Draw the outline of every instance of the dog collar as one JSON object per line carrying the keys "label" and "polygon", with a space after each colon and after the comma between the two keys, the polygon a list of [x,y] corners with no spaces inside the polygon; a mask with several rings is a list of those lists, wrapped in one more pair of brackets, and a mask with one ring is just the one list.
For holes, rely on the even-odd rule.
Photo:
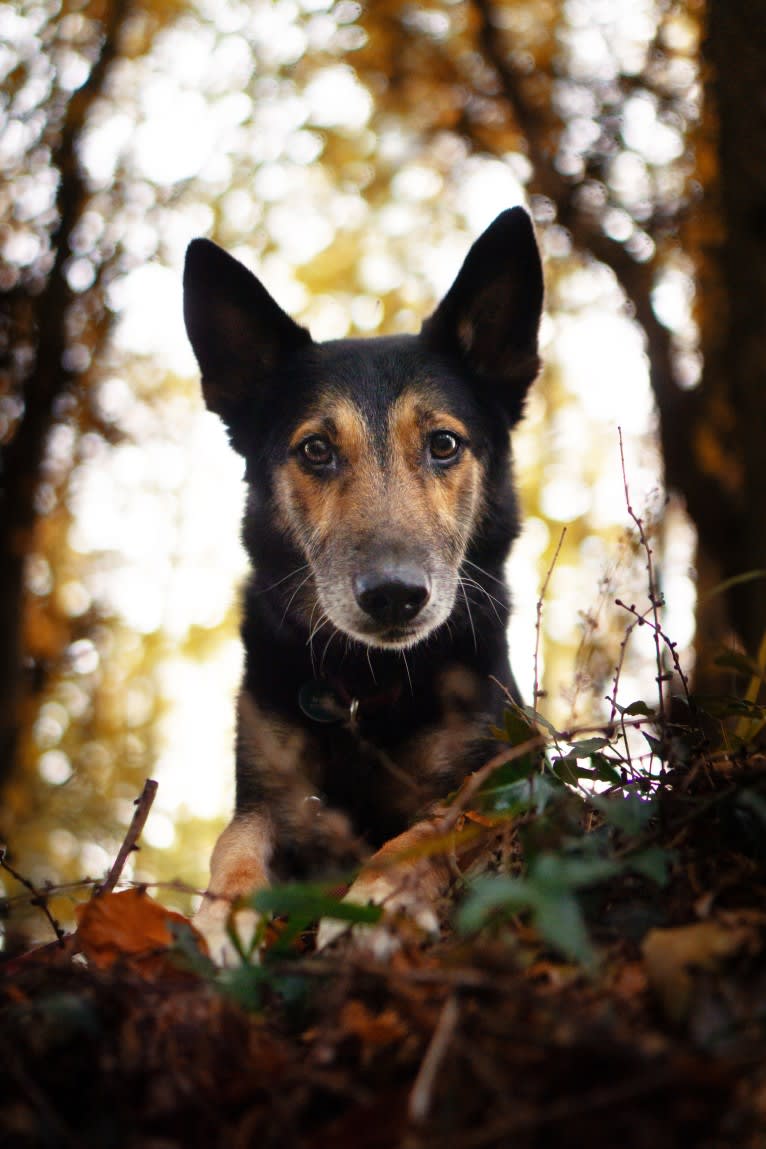
{"label": "dog collar", "polygon": [[368,695],[352,695],[341,682],[317,678],[306,683],[300,688],[298,700],[301,711],[313,721],[323,724],[332,724],[346,722],[353,726],[363,717],[367,717],[395,705],[401,695],[402,689],[401,684],[397,683],[391,688]]}

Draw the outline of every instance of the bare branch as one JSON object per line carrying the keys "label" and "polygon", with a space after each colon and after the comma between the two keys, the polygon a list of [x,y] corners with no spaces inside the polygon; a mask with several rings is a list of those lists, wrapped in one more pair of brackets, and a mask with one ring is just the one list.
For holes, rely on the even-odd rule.
{"label": "bare branch", "polygon": [[555,166],[555,154],[549,143],[552,129],[547,113],[534,105],[528,94],[529,78],[516,70],[503,33],[494,20],[492,0],[471,0],[477,17],[479,44],[496,77],[513,117],[526,138],[529,158],[533,166],[532,187],[555,205],[559,224],[568,231],[576,248],[610,268],[633,308],[636,321],[645,332],[650,370],[650,381],[660,415],[660,435],[668,485],[678,489],[695,505],[705,504],[705,523],[730,523],[737,511],[726,491],[700,471],[693,449],[694,438],[690,432],[702,410],[701,393],[680,388],[675,371],[671,333],[659,322],[652,305],[652,293],[660,265],[658,255],[644,261],[635,260],[623,244],[603,232],[600,216],[583,205],[580,194],[581,184],[562,175]]}
{"label": "bare branch", "polygon": [[119,879],[130,853],[138,849],[137,843],[146,822],[158,788],[158,784],[155,780],[146,779],[141,795],[135,801],[136,808],[124,839],[116,858],[105,879],[95,890],[93,896],[98,897],[113,890]]}

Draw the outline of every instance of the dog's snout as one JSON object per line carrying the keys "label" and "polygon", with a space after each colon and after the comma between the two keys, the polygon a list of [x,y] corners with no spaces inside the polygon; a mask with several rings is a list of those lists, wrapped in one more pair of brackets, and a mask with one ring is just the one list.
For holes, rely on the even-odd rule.
{"label": "dog's snout", "polygon": [[397,564],[396,566],[370,570],[355,577],[353,583],[355,598],[361,609],[377,623],[388,626],[396,626],[410,621],[419,613],[430,597],[430,581],[426,572],[418,566]]}

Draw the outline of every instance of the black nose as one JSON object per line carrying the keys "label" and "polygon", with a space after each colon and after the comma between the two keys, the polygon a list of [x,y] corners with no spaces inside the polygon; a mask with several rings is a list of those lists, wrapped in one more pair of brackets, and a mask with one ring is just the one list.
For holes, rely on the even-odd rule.
{"label": "black nose", "polygon": [[413,619],[430,598],[430,581],[425,571],[416,566],[397,565],[392,567],[368,571],[354,578],[353,587],[358,605],[377,623],[388,626],[400,625]]}

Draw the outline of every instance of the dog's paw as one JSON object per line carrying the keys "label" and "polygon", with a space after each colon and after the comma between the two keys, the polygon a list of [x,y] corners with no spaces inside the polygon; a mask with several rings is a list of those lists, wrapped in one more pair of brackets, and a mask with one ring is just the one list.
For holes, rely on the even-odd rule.
{"label": "dog's paw", "polygon": [[383,916],[375,925],[353,924],[338,919],[324,918],[320,923],[315,948],[320,951],[336,943],[344,942],[354,948],[364,950],[380,960],[384,960],[400,949],[405,940],[422,941],[439,937],[439,919],[432,906],[422,901],[413,892],[392,876],[380,875],[368,876],[362,875],[354,882],[342,902],[360,905],[377,905],[383,909]]}
{"label": "dog's paw", "polygon": [[[242,953],[248,955],[248,960],[255,963],[258,959],[258,952],[254,945],[260,915],[246,907],[232,907],[226,899],[215,899],[205,896],[199,909],[192,919],[192,923],[205,939],[211,959],[218,965],[225,968],[234,968],[242,963]],[[232,938],[232,930],[236,934],[239,949]]]}

